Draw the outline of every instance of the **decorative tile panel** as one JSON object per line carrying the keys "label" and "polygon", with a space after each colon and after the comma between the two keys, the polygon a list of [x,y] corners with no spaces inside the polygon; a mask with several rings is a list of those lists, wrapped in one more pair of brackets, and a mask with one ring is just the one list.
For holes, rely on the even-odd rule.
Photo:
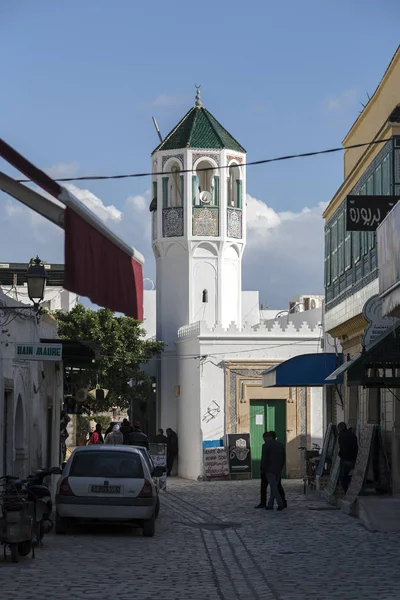
{"label": "decorative tile panel", "polygon": [[192,156],[192,166],[195,164],[198,159],[203,158],[208,158],[206,157],[213,159],[219,166],[220,162],[220,154],[218,153],[193,153]]}
{"label": "decorative tile panel", "polygon": [[208,236],[217,237],[219,234],[219,209],[216,207],[193,207],[193,236]]}
{"label": "decorative tile panel", "polygon": [[164,155],[162,158],[162,170],[164,170],[164,166],[167,161],[173,158],[177,159],[181,164],[181,168],[183,169],[184,159],[184,155],[182,154],[177,154],[175,155]]}
{"label": "decorative tile panel", "polygon": [[240,210],[227,208],[227,233],[228,237],[242,239],[242,211]]}
{"label": "decorative tile panel", "polygon": [[227,155],[227,161],[228,163],[233,160],[239,163],[242,163],[243,159],[242,157],[238,157]]}
{"label": "decorative tile panel", "polygon": [[265,368],[258,370],[251,369],[230,371],[229,375],[230,379],[229,416],[230,415],[230,433],[237,433],[237,376],[252,377],[256,376],[260,377]]}
{"label": "decorative tile panel", "polygon": [[184,235],[183,212],[183,207],[174,207],[170,208],[163,208],[162,221],[163,237],[180,237]]}

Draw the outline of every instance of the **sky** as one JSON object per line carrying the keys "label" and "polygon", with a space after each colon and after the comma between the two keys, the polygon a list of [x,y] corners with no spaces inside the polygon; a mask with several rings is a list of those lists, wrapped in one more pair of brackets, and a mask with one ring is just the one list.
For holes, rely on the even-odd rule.
{"label": "sky", "polygon": [[[287,0],[283,3],[262,0],[194,3],[180,0],[141,2],[126,0],[71,0],[63,3],[52,0],[0,2],[0,45],[2,90],[0,96],[1,137],[38,166],[57,177],[146,172],[151,169],[150,154],[159,142],[150,117],[156,116],[162,135],[166,135],[194,103],[195,84],[201,85],[203,104],[247,150],[249,161],[340,146],[344,137],[378,84],[399,43],[398,24],[398,0],[337,0],[333,2]],[[260,301],[271,308],[284,309],[293,295],[323,293],[323,210],[343,180],[343,154],[339,153],[247,168],[248,241],[243,262],[243,289],[260,291]],[[150,239],[150,178],[72,183],[69,188],[115,231],[145,256],[144,277],[156,278]],[[37,253],[45,262],[63,262],[63,232],[0,191],[0,262],[24,262]],[[0,169],[11,175],[18,175],[0,159]]]}

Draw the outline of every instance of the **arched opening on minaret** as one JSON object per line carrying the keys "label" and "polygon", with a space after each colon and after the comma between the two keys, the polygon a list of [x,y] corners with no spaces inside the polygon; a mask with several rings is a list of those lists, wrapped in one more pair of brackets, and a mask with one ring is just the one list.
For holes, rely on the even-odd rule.
{"label": "arched opening on minaret", "polygon": [[184,179],[181,171],[181,167],[180,163],[176,161],[166,163],[165,174],[162,179],[163,189],[162,187],[163,207],[166,208],[179,207],[183,205],[183,193]]}
{"label": "arched opening on minaret", "polygon": [[202,302],[204,303],[208,303],[208,292],[205,288],[202,293]]}
{"label": "arched opening on minaret", "polygon": [[228,207],[235,208],[242,208],[242,183],[240,169],[236,163],[232,163],[229,168],[228,187],[228,200],[227,198]]}
{"label": "arched opening on minaret", "polygon": [[203,159],[197,164],[195,174],[192,178],[193,194],[193,205],[198,206],[206,205],[211,206],[219,206],[219,180],[218,171],[211,162],[205,159]]}

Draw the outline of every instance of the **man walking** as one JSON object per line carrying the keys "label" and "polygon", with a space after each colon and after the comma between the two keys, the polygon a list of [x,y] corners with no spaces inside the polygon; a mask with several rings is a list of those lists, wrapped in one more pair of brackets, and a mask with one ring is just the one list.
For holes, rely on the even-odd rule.
{"label": "man walking", "polygon": [[[265,473],[261,470],[260,500],[260,503],[254,507],[257,509],[266,508],[267,506],[267,493],[268,481]],[[285,508],[287,508],[287,503],[284,490],[281,481],[280,477],[278,484],[278,489],[282,499]],[[272,431],[270,433],[272,439],[276,440],[276,432]],[[267,440],[267,431],[263,434],[264,444]]]}
{"label": "man walking", "polygon": [[167,444],[168,440],[167,441],[167,436],[164,435],[164,430],[160,428],[158,431],[156,436],[155,437],[155,443],[166,444]]}
{"label": "man walking", "polygon": [[285,508],[283,500],[280,494],[278,485],[282,472],[286,457],[285,454],[285,449],[282,443],[273,438],[271,432],[267,432],[264,434],[265,438],[265,442],[262,449],[261,468],[261,472],[265,474],[266,479],[270,486],[270,497],[266,509],[269,510],[273,510],[274,505],[274,501],[277,502],[279,512]]}
{"label": "man walking", "polygon": [[105,444],[108,445],[123,445],[124,443],[124,438],[123,434],[120,429],[120,425],[119,424],[115,424],[113,428],[112,432],[108,433],[105,439]]}
{"label": "man walking", "polygon": [[134,421],[133,427],[133,431],[128,435],[128,444],[135,446],[141,446],[145,447],[149,450],[149,441],[147,435],[142,431],[141,426],[139,421]]}
{"label": "man walking", "polygon": [[338,432],[339,453],[340,461],[340,481],[345,494],[346,493],[351,481],[350,473],[354,469],[358,451],[358,445],[357,438],[351,429],[348,429],[345,423],[341,422],[337,426]]}

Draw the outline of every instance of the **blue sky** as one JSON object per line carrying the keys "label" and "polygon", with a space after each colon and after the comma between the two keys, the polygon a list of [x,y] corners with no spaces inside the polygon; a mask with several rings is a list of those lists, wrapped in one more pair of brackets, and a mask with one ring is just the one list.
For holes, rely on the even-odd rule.
{"label": "blue sky", "polygon": [[[237,1],[192,3],[180,1],[141,3],[124,0],[70,0],[66,2],[20,0],[0,6],[0,44],[3,82],[0,106],[2,137],[40,167],[51,168],[53,175],[109,174],[150,170],[150,153],[158,143],[150,116],[155,115],[165,135],[194,103],[194,84],[202,84],[202,102],[245,147],[251,160],[338,146],[378,83],[399,43],[397,0],[337,0],[333,2],[287,0],[283,3],[254,0],[247,3]],[[244,288],[261,290],[262,301],[276,307],[285,307],[291,294],[322,292],[322,234],[321,203],[327,203],[340,184],[343,170],[341,154],[248,168],[248,193],[252,196],[249,227],[258,233],[246,252],[243,273]],[[146,207],[148,179],[78,184],[103,200],[109,224],[147,257],[145,275],[155,276],[148,236],[149,214]],[[0,192],[0,261],[23,261],[39,250],[47,261],[62,261],[62,236],[51,226],[22,211]]]}

